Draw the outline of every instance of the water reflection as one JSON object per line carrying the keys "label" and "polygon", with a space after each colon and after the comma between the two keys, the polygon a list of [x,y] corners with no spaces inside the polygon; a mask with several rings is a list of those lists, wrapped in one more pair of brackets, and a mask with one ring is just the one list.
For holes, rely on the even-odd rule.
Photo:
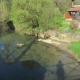
{"label": "water reflection", "polygon": [[33,60],[25,60],[27,61],[22,61],[22,65],[23,67],[28,69],[28,68],[32,70],[36,68],[41,67],[41,65],[35,61]]}
{"label": "water reflection", "polygon": [[65,80],[65,74],[62,62],[60,61],[62,60],[59,60],[57,66],[56,64],[57,69],[56,73],[57,71],[57,74],[58,80]]}
{"label": "water reflection", "polygon": [[[34,37],[29,37],[29,39],[26,35],[26,37],[21,35],[19,35],[15,33],[11,34],[7,36],[7,34],[5,37],[1,37],[1,49],[3,45],[4,46],[4,50],[0,50],[0,57],[1,55],[0,66],[1,71],[0,74],[0,80],[7,80],[5,79],[10,80],[45,80],[45,74],[47,71],[46,67],[45,66],[49,64],[53,64],[53,63],[55,59],[58,60],[60,53],[61,55],[60,51],[57,51],[56,47],[55,47],[52,45],[41,42],[38,42],[37,39],[33,38]],[[25,45],[24,47],[18,48],[16,46],[17,43],[24,43]]]}
{"label": "water reflection", "polygon": [[0,60],[0,80],[44,80],[45,72],[46,74],[46,69],[38,63],[36,61],[32,60],[27,60],[29,61],[25,61],[17,62],[11,65],[9,65],[3,64]]}
{"label": "water reflection", "polygon": [[[44,80],[44,76],[46,72],[46,69],[37,62],[33,60],[31,60],[21,61],[21,62],[17,60],[16,62],[12,61],[11,61],[13,57],[16,61],[16,57],[12,54],[14,54],[16,50],[15,44],[14,46],[11,44],[6,47],[6,48],[5,50],[5,46],[2,41],[1,43],[0,41],[0,50],[1,48],[0,52],[1,50],[0,55],[2,58],[0,61],[0,67],[1,65],[0,70],[1,68],[0,73],[0,80]],[[21,56],[19,56],[19,60],[22,56],[23,58],[23,56],[25,53],[29,48],[34,41],[32,41],[32,42],[28,47],[27,49],[22,52]],[[3,54],[3,46],[5,51]],[[9,52],[8,50],[9,47]],[[11,50],[10,48],[11,46]]]}
{"label": "water reflection", "polygon": [[25,60],[27,61],[22,61],[22,65],[21,63],[22,67],[25,67],[23,68],[27,69],[31,71],[31,73],[28,73],[28,77],[32,78],[29,80],[44,80],[45,72],[46,74],[46,69],[37,62],[33,60]]}
{"label": "water reflection", "polygon": [[0,50],[4,50],[5,49],[4,44],[1,40],[0,42]]}

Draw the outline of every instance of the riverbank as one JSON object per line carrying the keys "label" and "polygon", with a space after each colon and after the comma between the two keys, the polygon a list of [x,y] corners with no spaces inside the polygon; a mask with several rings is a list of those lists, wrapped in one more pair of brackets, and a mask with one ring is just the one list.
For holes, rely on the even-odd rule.
{"label": "riverbank", "polygon": [[51,44],[57,47],[61,50],[67,52],[70,57],[71,58],[79,62],[80,62],[78,59],[78,57],[73,51],[68,48],[68,46],[69,46],[71,42],[65,41],[63,39],[63,41],[52,39],[38,39],[38,41],[41,41],[46,43]]}
{"label": "riverbank", "polygon": [[[63,31],[60,31],[60,30],[49,30],[41,34],[40,35],[41,38],[43,38],[43,40],[42,41],[50,44],[52,44],[58,47],[60,49],[67,52],[70,55],[71,58],[75,59],[76,61],[80,62],[79,58],[78,58],[79,56],[76,53],[74,53],[75,52],[68,48],[69,46],[72,42],[77,42],[77,41],[80,41],[80,32],[76,33],[67,32],[63,30]],[[46,36],[46,40],[44,36]],[[40,42],[41,40],[39,39]],[[49,36],[49,37],[48,36]],[[48,38],[47,37],[48,37]]]}
{"label": "riverbank", "polygon": [[[44,43],[47,43],[55,46],[61,50],[67,52],[70,57],[75,60],[78,61],[78,58],[77,58],[78,56],[75,55],[75,53],[67,47],[71,44],[71,41],[63,39],[62,41],[61,39],[55,38],[54,37],[51,37],[47,39],[44,39],[44,38],[38,38],[38,41],[44,42]],[[11,41],[15,41],[15,39],[18,41],[19,40],[20,43],[23,43],[24,42],[24,45],[26,45],[27,42],[26,41],[27,41],[27,36],[25,37],[25,35],[23,35],[23,36],[22,35],[18,35],[18,38],[15,35],[17,35],[17,33],[13,33],[11,36],[7,36],[1,40],[4,40],[4,42],[5,44],[11,42]],[[11,38],[12,36],[15,37],[15,39]],[[24,37],[25,38],[24,41],[22,37]],[[6,38],[6,40],[5,39]],[[21,36],[22,36],[22,37]],[[7,38],[6,37],[7,37]],[[19,39],[20,38],[20,39]]]}
{"label": "riverbank", "polygon": [[[38,40],[37,42],[37,38],[34,42],[32,41],[36,38],[30,36],[26,36],[15,33],[13,33],[8,35],[7,35],[3,37],[2,37],[1,41],[5,44],[4,46],[6,47],[6,51],[4,51],[8,54],[0,53],[1,58],[2,56],[2,60],[0,60],[0,62],[1,72],[0,70],[1,78],[3,80],[12,80],[14,79],[19,80],[23,80],[25,76],[25,79],[28,80],[35,80],[33,79],[38,80],[57,80],[58,74],[57,75],[58,70],[57,72],[58,69],[60,74],[63,70],[64,72],[64,76],[66,80],[72,80],[70,79],[75,80],[73,79],[78,80],[80,77],[80,73],[79,68],[80,70],[80,65],[75,61],[71,59],[67,53],[63,51],[64,49],[63,50],[63,46],[64,48],[69,44],[66,42],[64,42],[64,45],[62,41],[60,42],[55,40],[47,39],[43,39],[44,42],[38,42],[38,41],[42,39],[38,39]],[[26,45],[20,48],[16,48],[16,44],[19,43],[23,43]],[[60,68],[56,66],[59,65],[63,68],[62,69],[61,71]],[[62,48],[62,50],[61,50],[57,48],[58,47]],[[7,76],[3,77],[4,73]],[[7,78],[8,74],[10,74],[9,78],[8,76]],[[56,46],[58,46],[56,48],[55,46]],[[6,70],[5,71],[5,72],[2,71]],[[46,40],[46,44],[45,42]],[[56,45],[54,46],[52,45]],[[7,44],[9,45],[6,45]],[[65,45],[66,43],[66,46]],[[60,62],[62,63],[59,63]],[[79,76],[76,76],[77,75]]]}

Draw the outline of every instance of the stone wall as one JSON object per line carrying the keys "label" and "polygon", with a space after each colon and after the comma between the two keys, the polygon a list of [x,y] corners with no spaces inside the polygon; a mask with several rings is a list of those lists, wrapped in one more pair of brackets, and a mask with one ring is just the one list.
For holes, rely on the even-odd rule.
{"label": "stone wall", "polygon": [[44,38],[44,35],[47,35],[45,34],[50,35],[50,38],[53,39],[61,41],[71,42],[74,41],[80,41],[80,33],[68,33],[63,31],[59,31],[55,30],[57,31],[52,30],[48,30],[50,31],[46,31],[45,33],[40,34],[40,37]]}

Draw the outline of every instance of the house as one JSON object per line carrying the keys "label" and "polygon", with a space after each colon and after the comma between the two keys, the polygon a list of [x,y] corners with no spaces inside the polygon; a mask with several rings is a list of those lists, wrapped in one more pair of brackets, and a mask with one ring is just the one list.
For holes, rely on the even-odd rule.
{"label": "house", "polygon": [[74,0],[72,0],[72,7],[69,9],[67,11],[64,15],[65,20],[66,19],[79,20],[80,20],[80,5],[74,5]]}

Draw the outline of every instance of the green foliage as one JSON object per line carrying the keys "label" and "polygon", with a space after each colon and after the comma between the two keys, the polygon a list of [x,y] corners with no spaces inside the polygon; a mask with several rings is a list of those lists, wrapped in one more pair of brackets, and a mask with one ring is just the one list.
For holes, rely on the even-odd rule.
{"label": "green foliage", "polygon": [[65,29],[67,31],[69,29],[70,23],[64,19],[62,23],[62,26],[57,29],[61,30]]}
{"label": "green foliage", "polygon": [[30,30],[30,34],[32,32],[39,33],[39,31],[44,31],[48,29],[50,29],[54,27],[58,27],[58,28],[62,26],[63,18],[61,13],[58,8],[55,8],[54,5],[53,0],[26,0],[28,1],[24,0],[12,0],[12,5],[10,13],[10,16],[8,20],[13,20],[14,24],[18,27],[16,27],[17,30],[21,30],[23,32],[28,33]]}
{"label": "green foliage", "polygon": [[[16,16],[15,13],[11,13],[11,15],[13,15],[13,16],[11,16],[11,20],[13,20],[14,22],[19,22],[20,23],[28,22],[31,19],[31,16],[28,11],[25,11],[25,10],[18,10],[18,11],[16,11]],[[13,16],[15,16],[13,17]]]}
{"label": "green foliage", "polygon": [[[54,9],[53,2],[52,0],[46,0],[48,1],[44,0],[33,0],[35,1],[31,0],[27,0],[29,1],[23,0],[25,1],[21,0],[20,1],[16,0],[13,0],[12,3],[12,7],[10,12],[10,16],[9,20],[13,20],[14,23],[17,24],[15,23],[22,25],[25,25],[26,29],[25,30],[26,32],[30,30],[31,30],[37,33],[39,30],[44,30],[48,29],[53,26],[53,19],[54,15],[53,17],[54,13],[53,15],[54,12],[53,7]],[[25,27],[21,26],[22,27],[22,31],[23,29]]]}
{"label": "green foliage", "polygon": [[[45,30],[53,28],[54,22],[53,23],[54,13],[54,5],[52,0],[47,1],[49,0],[45,1],[44,6],[42,8],[42,13],[40,17],[39,16],[39,20],[40,28],[45,31]],[[49,3],[48,4],[48,2],[49,2]]]}
{"label": "green foliage", "polygon": [[75,0],[74,3],[76,5],[80,5],[80,0]]}
{"label": "green foliage", "polygon": [[[65,13],[71,6],[72,8],[72,0],[53,0],[55,4],[56,8],[57,6],[61,12],[61,13]],[[80,0],[75,0],[74,3],[74,5],[80,5]]]}
{"label": "green foliage", "polygon": [[80,31],[80,29],[76,30],[74,30],[70,28],[66,31],[68,32],[75,33],[79,33]]}
{"label": "green foliage", "polygon": [[[55,5],[58,9],[59,7],[59,9],[61,13],[65,13],[72,5],[71,2],[72,4],[71,0],[54,0]],[[75,0],[75,1],[76,1],[77,0]]]}
{"label": "green foliage", "polygon": [[[63,18],[62,13],[63,13],[71,6],[71,2],[70,0],[66,1],[66,0],[65,1],[61,0],[1,0],[0,3],[0,8],[1,14],[0,12],[1,17],[0,15],[1,20],[4,20],[2,21],[7,20],[5,21],[13,20],[13,21],[16,26],[17,31],[18,29],[20,30],[24,30],[24,32],[26,32],[32,30],[33,30],[33,27],[33,26],[38,29],[35,29],[34,28],[34,32],[35,30],[37,31],[36,32],[40,30],[40,31],[44,31],[48,29],[55,28],[53,27],[61,28],[62,26],[62,28],[66,25],[61,24],[63,23]],[[77,4],[80,2],[79,0],[75,0],[74,3]]]}
{"label": "green foliage", "polygon": [[58,28],[62,27],[62,24],[63,20],[64,20],[62,15],[58,8],[55,8],[54,19],[53,17],[54,25]]}
{"label": "green foliage", "polygon": [[62,26],[58,29],[61,30],[65,29],[69,27],[69,24],[62,24]]}
{"label": "green foliage", "polygon": [[78,57],[80,60],[80,42],[73,42],[67,47],[70,49],[73,51],[74,51],[74,52]]}
{"label": "green foliage", "polygon": [[0,21],[5,21],[7,16],[8,16],[8,11],[6,5],[7,4],[3,1],[1,2],[0,3]]}

